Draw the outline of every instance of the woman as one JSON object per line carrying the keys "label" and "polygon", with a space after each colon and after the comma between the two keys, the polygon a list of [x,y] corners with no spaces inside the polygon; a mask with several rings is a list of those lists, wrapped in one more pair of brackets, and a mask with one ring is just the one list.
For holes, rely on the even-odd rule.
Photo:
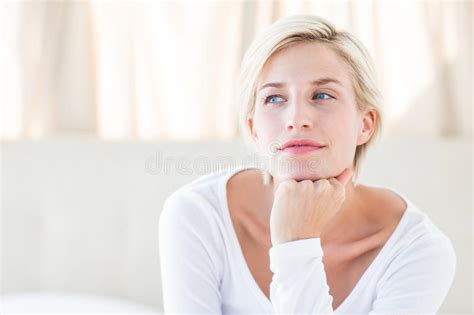
{"label": "woman", "polygon": [[244,58],[242,69],[242,122],[259,154],[268,160],[262,170],[246,167],[210,173],[177,190],[166,201],[160,220],[160,250],[165,312],[241,314],[266,313],[346,313],[355,314],[396,313],[435,313],[442,303],[451,285],[455,273],[456,257],[450,240],[409,200],[393,190],[353,183],[352,176],[356,174],[364,152],[380,130],[379,98],[370,59],[362,44],[350,34],[338,30],[319,17],[300,15],[280,20],[251,45]]}

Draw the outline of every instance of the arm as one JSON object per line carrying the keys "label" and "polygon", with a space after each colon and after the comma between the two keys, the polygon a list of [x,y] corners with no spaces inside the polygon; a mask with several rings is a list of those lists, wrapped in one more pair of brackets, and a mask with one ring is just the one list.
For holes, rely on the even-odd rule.
{"label": "arm", "polygon": [[274,274],[270,286],[270,296],[274,309],[275,313],[292,314],[296,313],[313,314],[328,314],[333,313],[332,304],[333,298],[329,293],[324,266],[322,261],[323,253],[320,243],[320,237],[300,240],[279,244],[270,248],[270,268]]}
{"label": "arm", "polygon": [[[405,314],[412,313],[435,314],[444,300],[451,285],[455,273],[456,257],[449,240],[443,238],[422,240],[418,240],[416,244],[412,244],[392,261],[377,286],[377,295],[369,314]],[[320,238],[314,238],[285,243],[272,247],[270,253],[271,269],[274,273],[270,289],[271,300],[276,313],[330,314],[334,312],[322,260],[323,253],[320,244]]]}
{"label": "arm", "polygon": [[180,195],[174,194],[167,199],[160,217],[159,228],[160,259],[164,309],[165,313],[200,313],[221,314],[221,298],[219,288],[222,270],[222,265],[217,258],[215,228],[210,223],[212,219],[211,215],[197,202],[191,196],[182,194]]}

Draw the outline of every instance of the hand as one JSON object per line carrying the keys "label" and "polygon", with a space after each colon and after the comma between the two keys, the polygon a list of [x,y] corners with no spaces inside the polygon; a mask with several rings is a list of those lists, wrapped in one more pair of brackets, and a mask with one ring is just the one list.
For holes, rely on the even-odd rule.
{"label": "hand", "polygon": [[296,240],[319,237],[325,225],[340,208],[345,198],[345,187],[351,178],[352,172],[351,168],[346,168],[341,174],[336,177],[325,179],[321,179],[314,182],[310,180],[305,180],[298,182],[292,179],[286,180],[280,183],[275,192],[274,200],[270,218],[271,242],[275,245]]}

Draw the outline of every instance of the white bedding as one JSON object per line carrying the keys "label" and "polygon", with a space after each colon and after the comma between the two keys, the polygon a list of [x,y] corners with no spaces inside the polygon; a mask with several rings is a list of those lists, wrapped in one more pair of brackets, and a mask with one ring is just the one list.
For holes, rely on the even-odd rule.
{"label": "white bedding", "polygon": [[1,314],[36,313],[53,313],[70,314],[85,313],[89,314],[94,313],[116,313],[151,314],[160,314],[160,312],[149,307],[129,301],[115,298],[74,293],[48,292],[31,292],[27,293],[19,293],[9,294],[1,296]]}

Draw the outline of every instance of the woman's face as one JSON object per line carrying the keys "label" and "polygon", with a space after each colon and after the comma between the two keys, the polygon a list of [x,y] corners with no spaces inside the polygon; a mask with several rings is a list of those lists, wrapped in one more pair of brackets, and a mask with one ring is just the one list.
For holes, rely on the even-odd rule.
{"label": "woman's face", "polygon": [[[263,68],[257,83],[255,108],[253,116],[247,120],[259,154],[267,160],[267,170],[279,181],[287,179],[303,180],[308,179],[315,180],[337,176],[346,168],[352,168],[356,146],[367,142],[373,132],[375,114],[372,110],[362,113],[357,109],[356,98],[347,64],[331,49],[319,42],[303,42],[295,44],[272,55]],[[319,148],[308,146],[282,148],[289,140],[313,140],[323,146]]]}

